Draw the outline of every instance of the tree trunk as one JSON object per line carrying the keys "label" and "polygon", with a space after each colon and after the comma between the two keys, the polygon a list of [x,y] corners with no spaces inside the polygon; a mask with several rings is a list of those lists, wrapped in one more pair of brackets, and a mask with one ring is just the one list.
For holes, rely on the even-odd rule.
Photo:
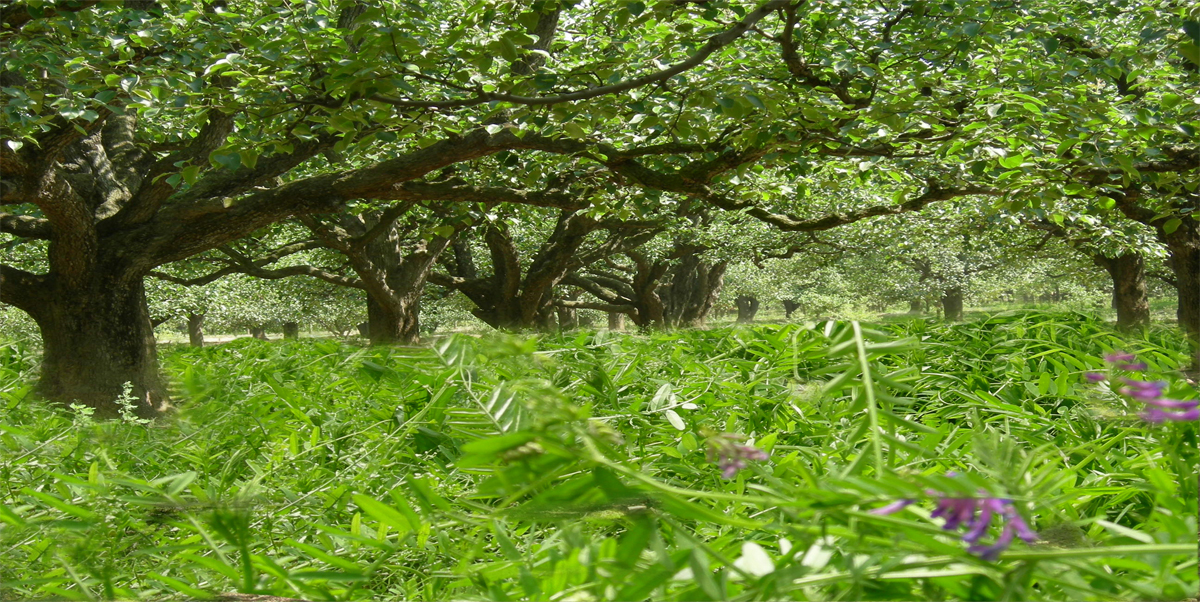
{"label": "tree trunk", "polygon": [[299,339],[299,323],[290,321],[282,324],[283,335],[285,339]]}
{"label": "tree trunk", "polygon": [[626,314],[619,312],[608,312],[608,329],[616,331],[624,330]]}
{"label": "tree trunk", "polygon": [[360,337],[368,338],[370,334],[369,322],[362,322],[357,324],[356,328],[358,332]]}
{"label": "tree trunk", "polygon": [[576,329],[580,326],[576,309],[560,306],[556,308],[559,331],[566,331]]}
{"label": "tree trunk", "polygon": [[187,327],[189,338],[189,345],[196,347],[204,347],[204,337],[203,328],[204,314],[189,313],[188,318]]}
{"label": "tree trunk", "polygon": [[800,308],[800,303],[796,302],[792,300],[785,300],[782,302],[785,310],[785,318],[790,319],[793,312]]}
{"label": "tree trunk", "polygon": [[737,307],[737,323],[752,323],[759,308],[760,302],[756,297],[747,295],[736,296],[735,302]]}
{"label": "tree trunk", "polygon": [[945,321],[955,322],[962,321],[963,317],[963,293],[961,288],[957,287],[953,287],[944,291],[941,301]]}
{"label": "tree trunk", "polygon": [[[1200,221],[1185,216],[1182,223],[1174,232],[1165,235],[1165,241],[1168,248],[1170,266],[1175,276],[1178,295],[1177,315],[1179,324],[1192,342],[1194,351],[1200,353]],[[1200,365],[1200,357],[1196,361]]]}
{"label": "tree trunk", "polygon": [[251,327],[249,331],[252,337],[257,339],[264,340],[268,340],[268,338],[265,331],[265,327],[259,326],[255,327]]}
{"label": "tree trunk", "polygon": [[679,263],[671,268],[669,283],[660,287],[659,295],[662,300],[664,327],[698,327],[703,325],[714,304],[723,284],[723,277],[728,262],[722,261],[709,265],[700,258],[701,248],[684,253]]}
{"label": "tree trunk", "polygon": [[403,344],[411,344],[417,341],[419,334],[419,306],[411,305],[404,303],[403,299],[389,299],[382,304],[373,297],[368,296],[368,337],[372,346]]}
{"label": "tree trunk", "polygon": [[87,285],[81,288],[55,287],[54,301],[31,314],[39,324],[44,348],[39,393],[46,398],[63,404],[80,403],[96,409],[96,416],[111,417],[118,414],[117,398],[121,395],[125,384],[131,383],[137,414],[150,417],[165,406],[167,396],[159,378],[155,340],[141,278],[101,273],[92,274]]}
{"label": "tree trunk", "polygon": [[919,299],[911,299],[910,302],[910,309],[909,313],[913,314],[917,314],[922,312],[923,308],[923,300]]}
{"label": "tree trunk", "polygon": [[1109,273],[1113,281],[1113,304],[1117,314],[1117,328],[1124,330],[1131,330],[1147,326],[1150,321],[1150,311],[1146,284],[1144,258],[1140,253],[1128,252],[1115,258],[1097,256],[1093,260]]}

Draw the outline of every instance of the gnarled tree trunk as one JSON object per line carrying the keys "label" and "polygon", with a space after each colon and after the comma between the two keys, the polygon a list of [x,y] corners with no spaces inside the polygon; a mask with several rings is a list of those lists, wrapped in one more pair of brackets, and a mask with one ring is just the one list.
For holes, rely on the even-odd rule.
{"label": "gnarled tree trunk", "polygon": [[204,347],[204,335],[203,330],[204,314],[189,313],[187,320],[187,327],[190,345],[196,347]]}
{"label": "gnarled tree trunk", "polygon": [[551,329],[556,317],[554,289],[576,265],[576,255],[590,233],[597,230],[599,222],[575,211],[565,210],[560,213],[554,231],[532,259],[523,277],[516,244],[505,227],[493,225],[486,228],[484,238],[491,255],[492,275],[479,277],[468,246],[455,246],[453,262],[443,261],[453,273],[452,277],[432,276],[434,282],[461,291],[475,304],[472,314],[496,329]]}
{"label": "gnarled tree trunk", "polygon": [[1124,331],[1144,327],[1150,323],[1150,310],[1145,275],[1145,265],[1143,256],[1136,252],[1131,251],[1113,258],[1098,255],[1093,258],[1095,263],[1106,270],[1113,280],[1113,305],[1117,315],[1117,326]]}
{"label": "gnarled tree trunk", "polygon": [[790,319],[795,311],[800,308],[800,303],[796,302],[792,300],[785,300],[782,302],[785,312],[785,318]]}
{"label": "gnarled tree trunk", "polygon": [[1179,227],[1170,234],[1163,233],[1169,253],[1169,264],[1175,276],[1178,299],[1177,315],[1179,324],[1192,341],[1195,350],[1200,351],[1200,221],[1186,217]]}
{"label": "gnarled tree trunk", "polygon": [[44,350],[39,391],[44,397],[64,403],[77,402],[96,409],[99,416],[114,416],[118,412],[114,401],[122,394],[125,384],[130,383],[139,415],[151,416],[165,404],[167,396],[159,378],[155,338],[148,311],[141,277],[98,270],[80,287],[50,285],[52,293],[44,306],[31,314],[41,329]]}
{"label": "gnarled tree trunk", "polygon": [[702,326],[715,303],[723,283],[724,273],[728,265],[726,261],[719,261],[709,265],[700,256],[701,248],[688,249],[683,252],[680,262],[669,271],[669,282],[660,288],[659,294],[663,302],[664,325],[668,327],[695,327]]}
{"label": "gnarled tree trunk", "polygon": [[964,305],[962,288],[957,287],[953,287],[944,291],[941,300],[943,311],[943,316],[946,321],[957,322],[963,320],[963,311]]}
{"label": "gnarled tree trunk", "polygon": [[411,344],[419,338],[419,303],[407,303],[402,299],[383,298],[385,302],[380,303],[377,296],[368,295],[368,310],[367,335],[371,345]]}
{"label": "gnarled tree trunk", "polygon": [[299,339],[299,323],[292,321],[282,323],[283,335],[285,339]]}
{"label": "gnarled tree trunk", "polygon": [[607,312],[607,326],[609,330],[620,331],[625,329],[625,320],[626,314],[619,312]]}
{"label": "gnarled tree trunk", "polygon": [[737,323],[752,323],[759,308],[759,301],[756,297],[747,295],[740,295],[735,300],[737,308]]}

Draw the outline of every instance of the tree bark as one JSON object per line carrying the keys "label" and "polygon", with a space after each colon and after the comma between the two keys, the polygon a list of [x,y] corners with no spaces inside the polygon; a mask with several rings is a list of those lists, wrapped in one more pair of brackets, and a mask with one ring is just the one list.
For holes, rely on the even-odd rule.
{"label": "tree bark", "polygon": [[1169,252],[1169,264],[1175,276],[1178,297],[1177,316],[1179,325],[1192,342],[1194,351],[1200,352],[1200,221],[1185,217],[1182,224],[1171,234],[1162,233]]}
{"label": "tree bark", "polygon": [[44,349],[39,393],[48,399],[66,404],[77,402],[96,409],[96,416],[109,417],[117,415],[118,408],[114,401],[122,394],[124,385],[130,382],[139,415],[152,416],[165,407],[167,396],[159,378],[155,339],[140,275],[135,277],[98,270],[82,287],[54,286],[53,302],[31,314],[40,326]]}
{"label": "tree bark", "polygon": [[254,338],[261,340],[269,340],[267,334],[266,336],[265,327],[261,326],[257,326],[249,328],[250,335]]}
{"label": "tree bark", "polygon": [[189,338],[189,344],[194,347],[204,347],[204,342],[203,323],[205,318],[204,314],[189,313],[187,327]]}
{"label": "tree bark", "polygon": [[400,344],[411,344],[417,341],[419,334],[419,305],[415,303],[408,303],[403,299],[390,298],[381,303],[373,296],[368,296],[368,311],[367,334],[371,345],[376,346]]}
{"label": "tree bark", "polygon": [[608,312],[607,317],[607,325],[609,330],[618,331],[624,330],[625,326],[625,318],[626,314],[619,312]]}
{"label": "tree bark", "polygon": [[283,335],[285,339],[299,339],[299,323],[292,321],[282,323]]}
{"label": "tree bark", "polygon": [[682,252],[680,262],[669,271],[670,278],[669,283],[661,288],[658,295],[662,298],[664,327],[698,327],[703,325],[716,300],[722,286],[727,262],[721,261],[709,265],[699,256],[704,250],[699,248],[689,249]]}
{"label": "tree bark", "polygon": [[782,301],[785,312],[785,318],[790,319],[792,315],[796,310],[800,308],[800,303],[796,302],[792,300],[786,300]]}
{"label": "tree bark", "polygon": [[923,300],[919,299],[911,299],[910,302],[910,309],[909,313],[913,314],[917,314],[923,312]]}
{"label": "tree bark", "polygon": [[572,308],[559,306],[556,309],[559,331],[567,331],[577,329],[579,325],[578,315],[576,309]]}
{"label": "tree bark", "polygon": [[1131,330],[1147,326],[1150,321],[1150,310],[1146,282],[1144,257],[1140,254],[1132,251],[1113,258],[1095,255],[1094,262],[1108,272],[1113,281],[1113,305],[1117,315],[1117,327],[1122,330]]}
{"label": "tree bark", "polygon": [[943,316],[946,321],[955,322],[962,321],[963,317],[963,293],[961,288],[957,287],[953,287],[944,291],[941,300],[943,311]]}
{"label": "tree bark", "polygon": [[760,301],[755,297],[747,295],[740,295],[735,300],[737,308],[737,323],[752,323],[759,308]]}
{"label": "tree bark", "polygon": [[479,278],[467,245],[455,246],[453,262],[444,261],[454,272],[455,278],[435,277],[435,282],[457,289],[469,298],[475,306],[471,313],[496,329],[549,329],[555,322],[554,289],[576,265],[576,255],[590,233],[599,227],[598,221],[574,211],[561,211],[554,230],[532,259],[523,277],[517,246],[504,225],[488,225],[483,237],[491,255],[492,275]]}

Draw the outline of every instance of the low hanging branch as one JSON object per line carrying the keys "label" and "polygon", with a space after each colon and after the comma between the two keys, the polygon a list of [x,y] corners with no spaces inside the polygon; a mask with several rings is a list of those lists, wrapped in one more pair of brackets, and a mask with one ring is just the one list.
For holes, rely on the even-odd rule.
{"label": "low hanging branch", "polygon": [[323,247],[318,240],[306,240],[283,246],[257,259],[252,259],[234,250],[226,245],[219,249],[230,258],[230,263],[217,271],[202,276],[190,278],[181,277],[158,271],[152,271],[147,275],[163,280],[186,286],[203,286],[231,274],[243,274],[262,279],[278,279],[296,276],[307,276],[317,278],[338,286],[354,288],[364,288],[361,281],[321,268],[306,265],[290,266],[274,269],[268,269],[264,267],[291,255],[304,251]]}

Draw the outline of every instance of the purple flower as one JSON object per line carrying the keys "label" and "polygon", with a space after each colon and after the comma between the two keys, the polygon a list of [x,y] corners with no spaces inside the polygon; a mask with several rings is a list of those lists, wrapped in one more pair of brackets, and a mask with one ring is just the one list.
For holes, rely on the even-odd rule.
{"label": "purple flower", "polygon": [[[1155,423],[1168,422],[1195,421],[1200,420],[1200,400],[1182,400],[1168,399],[1163,397],[1165,391],[1168,387],[1168,383],[1161,381],[1145,381],[1123,377],[1119,381],[1124,384],[1117,392],[1149,406],[1139,415],[1146,421]],[[1132,361],[1136,358],[1132,354],[1116,352],[1103,357],[1117,369],[1132,371],[1142,371],[1147,369],[1146,363]],[[1085,378],[1093,383],[1106,380],[1105,374],[1097,373],[1086,373]]]}
{"label": "purple flower", "polygon": [[917,500],[908,498],[899,500],[880,508],[875,509],[870,511],[871,514],[880,515],[889,515],[900,511],[910,505],[914,504]]}
{"label": "purple flower", "polygon": [[1143,402],[1148,402],[1160,398],[1167,385],[1165,382],[1152,382],[1140,381],[1129,379],[1121,379],[1127,386],[1119,389],[1118,392]]}
{"label": "purple flower", "polygon": [[1028,543],[1032,543],[1038,540],[1038,536],[1012,508],[1010,503],[1005,514],[1007,520],[1000,535],[994,543],[990,546],[973,545],[969,548],[970,552],[978,554],[984,560],[993,561],[997,559],[1000,553],[1010,546],[1015,535]]}
{"label": "purple flower", "polygon": [[1102,358],[1107,362],[1111,363],[1128,362],[1135,360],[1136,356],[1130,353],[1116,351],[1106,355]]}
{"label": "purple flower", "polygon": [[1146,363],[1142,362],[1138,362],[1134,363],[1119,363],[1115,365],[1115,367],[1122,370],[1131,371],[1145,371],[1148,367]]}
{"label": "purple flower", "polygon": [[708,448],[706,454],[709,462],[717,461],[723,478],[728,479],[734,478],[738,472],[748,466],[747,460],[762,461],[767,460],[770,456],[765,452],[752,446],[739,443],[745,437],[729,433],[722,433],[708,437]]}
{"label": "purple flower", "polygon": [[1149,405],[1166,409],[1191,409],[1200,405],[1200,400],[1176,400],[1163,398],[1159,398],[1145,402]]}
{"label": "purple flower", "polygon": [[1139,415],[1148,422],[1159,423],[1168,421],[1179,422],[1187,422],[1200,420],[1200,408],[1194,408],[1181,412],[1170,412],[1154,407],[1150,407]]}
{"label": "purple flower", "polygon": [[[1011,499],[991,497],[969,498],[957,498],[941,497],[930,517],[945,519],[943,530],[953,530],[964,526],[967,530],[961,539],[970,545],[969,550],[986,560],[995,560],[999,554],[1010,546],[1014,538],[1018,537],[1028,543],[1037,542],[1038,536],[1019,515]],[[1004,522],[1001,534],[992,545],[979,545],[979,541],[987,532],[995,516],[1000,516]],[[896,513],[916,501],[905,498],[871,511],[870,514],[885,515]],[[927,491],[931,495],[939,495],[933,491]]]}

